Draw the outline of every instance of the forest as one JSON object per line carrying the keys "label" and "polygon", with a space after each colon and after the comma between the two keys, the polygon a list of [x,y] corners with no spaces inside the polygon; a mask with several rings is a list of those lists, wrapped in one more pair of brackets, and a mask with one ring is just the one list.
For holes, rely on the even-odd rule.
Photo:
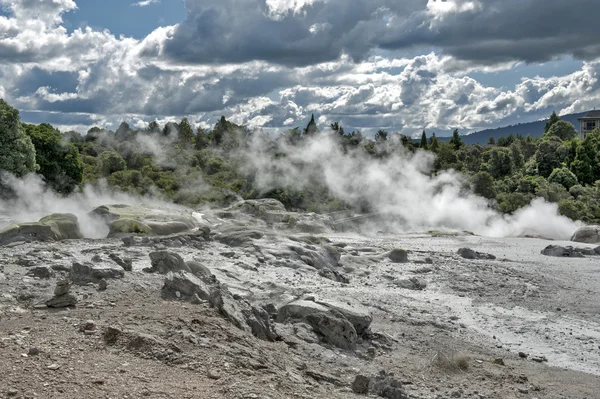
{"label": "forest", "polygon": [[[432,155],[432,165],[426,173],[433,175],[453,170],[461,174],[464,187],[489,200],[489,207],[506,214],[512,214],[538,197],[557,204],[560,213],[572,219],[592,223],[600,223],[600,130],[589,133],[582,141],[573,124],[561,120],[554,112],[545,126],[543,135],[532,139],[530,135],[512,135],[490,139],[486,145],[467,145],[456,129],[448,142],[424,131],[420,140],[412,140],[405,135],[379,130],[371,139],[358,131],[346,132],[338,122],[333,122],[320,132],[313,116],[306,127],[286,130],[274,137],[230,122],[223,116],[211,129],[193,128],[187,118],[161,126],[155,120],[144,129],[133,129],[124,121],[114,133],[94,126],[84,136],[74,131],[62,132],[47,124],[34,125],[20,122],[19,112],[0,98],[0,169],[20,177],[30,173],[38,173],[48,186],[63,196],[78,191],[85,185],[106,182],[110,188],[138,196],[151,196],[192,207],[203,205],[226,205],[240,199],[273,198],[280,200],[289,210],[305,210],[315,212],[334,212],[357,206],[334,196],[327,186],[316,179],[313,184],[300,187],[283,178],[266,187],[258,182],[257,171],[248,166],[248,157],[252,157],[258,142],[261,147],[261,154],[276,159],[284,159],[289,155],[281,148],[294,148],[306,141],[329,135],[342,151],[359,153],[374,159],[426,151]],[[10,196],[10,188],[0,183],[1,196]],[[295,167],[302,169],[309,166],[300,164],[295,160]],[[355,209],[366,213],[371,209]]]}

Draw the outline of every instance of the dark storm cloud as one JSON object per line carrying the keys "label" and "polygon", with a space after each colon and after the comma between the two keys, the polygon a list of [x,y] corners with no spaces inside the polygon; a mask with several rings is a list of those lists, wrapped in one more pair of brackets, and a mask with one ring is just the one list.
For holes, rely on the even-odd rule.
{"label": "dark storm cloud", "polygon": [[446,5],[454,4],[457,11],[433,12],[438,8],[432,0],[428,11],[427,0],[392,1],[388,0],[330,0],[305,6],[300,13],[287,13],[274,20],[264,0],[187,0],[188,18],[177,27],[172,38],[165,43],[165,55],[182,61],[196,63],[231,63],[260,60],[282,64],[300,66],[335,60],[346,53],[356,60],[362,59],[376,49],[396,50],[434,47],[458,58],[484,64],[494,64],[510,61],[542,62],[567,54],[579,59],[592,59],[600,56],[600,25],[597,21],[598,0],[447,0]]}

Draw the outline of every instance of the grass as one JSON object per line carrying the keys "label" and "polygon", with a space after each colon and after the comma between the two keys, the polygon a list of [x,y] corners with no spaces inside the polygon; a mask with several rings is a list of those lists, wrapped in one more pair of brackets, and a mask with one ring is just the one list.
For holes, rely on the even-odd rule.
{"label": "grass", "polygon": [[434,367],[440,370],[447,372],[456,372],[461,371],[465,372],[468,371],[470,365],[469,364],[470,359],[466,356],[453,353],[449,353],[444,351],[438,350],[432,359],[431,364]]}

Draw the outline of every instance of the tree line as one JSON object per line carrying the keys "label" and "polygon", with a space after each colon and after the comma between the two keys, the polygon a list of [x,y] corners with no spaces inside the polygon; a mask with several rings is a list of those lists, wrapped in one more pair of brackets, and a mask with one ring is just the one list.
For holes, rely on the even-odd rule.
{"label": "tree line", "polygon": [[[115,132],[93,127],[83,136],[76,132],[61,132],[48,124],[33,125],[20,122],[18,111],[0,99],[0,169],[19,176],[37,172],[54,191],[67,195],[87,184],[93,184],[105,179],[111,188],[136,195],[154,195],[188,206],[203,204],[225,205],[235,200],[265,197],[277,198],[290,209],[324,212],[346,209],[343,199],[333,197],[326,187],[318,184],[301,190],[283,183],[264,192],[256,187],[256,177],[245,165],[244,153],[256,132],[222,118],[210,129],[193,128],[187,118],[161,126],[155,120],[144,129],[133,129],[124,121]],[[378,158],[391,156],[397,149],[391,143],[411,152],[423,150],[436,154],[432,174],[452,169],[463,174],[466,182],[475,193],[490,200],[490,206],[503,213],[512,213],[526,205],[537,196],[558,204],[560,214],[590,223],[600,223],[600,129],[589,133],[581,140],[574,126],[552,113],[541,137],[514,135],[490,139],[486,145],[466,145],[456,129],[447,142],[423,131],[420,140],[414,141],[403,135],[380,130],[371,139],[358,131],[346,132],[339,122],[330,123],[326,132],[320,132],[313,115],[305,128],[296,127],[283,132],[271,143],[270,157],[286,156],[277,150],[277,141],[293,147],[307,138],[325,134],[333,134],[343,150],[363,151],[366,156]],[[7,187],[0,187],[5,196],[9,195]]]}

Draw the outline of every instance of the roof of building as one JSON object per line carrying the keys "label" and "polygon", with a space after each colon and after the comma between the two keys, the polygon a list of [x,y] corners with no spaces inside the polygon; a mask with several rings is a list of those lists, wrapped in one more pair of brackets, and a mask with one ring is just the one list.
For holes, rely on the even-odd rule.
{"label": "roof of building", "polygon": [[584,117],[580,118],[579,119],[579,120],[592,119],[600,119],[600,110],[595,110],[593,111],[589,111]]}

